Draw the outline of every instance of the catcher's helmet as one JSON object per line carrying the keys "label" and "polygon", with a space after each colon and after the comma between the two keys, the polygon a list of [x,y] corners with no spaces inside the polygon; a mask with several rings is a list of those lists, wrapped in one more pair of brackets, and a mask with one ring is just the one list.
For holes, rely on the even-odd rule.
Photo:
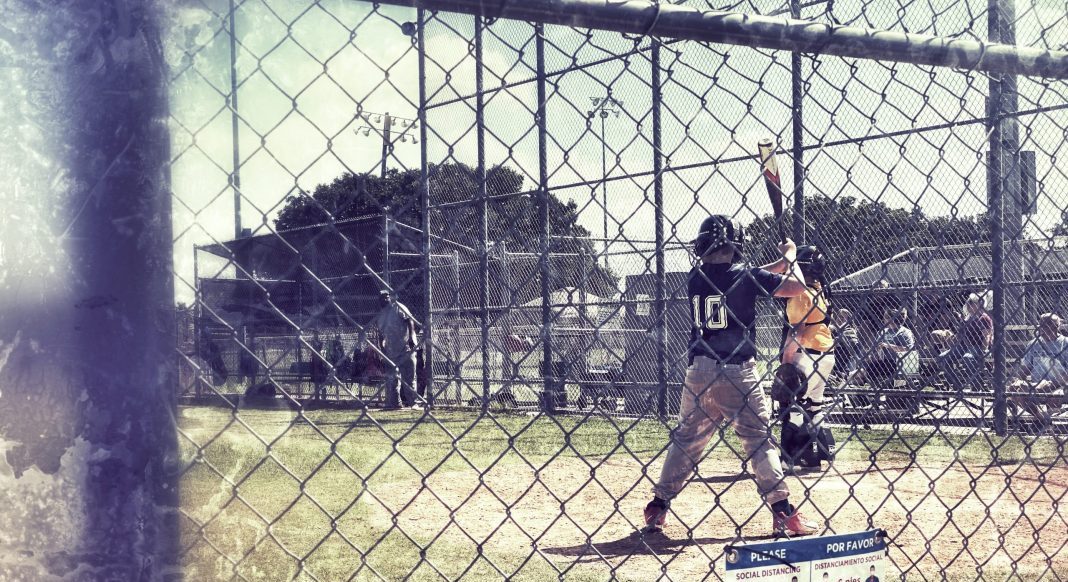
{"label": "catcher's helmet", "polygon": [[703,257],[710,253],[721,249],[728,245],[732,246],[734,250],[740,252],[744,241],[744,228],[725,215],[711,215],[702,222],[697,237],[692,241],[695,255],[699,258]]}
{"label": "catcher's helmet", "polygon": [[796,261],[802,272],[805,276],[813,278],[818,278],[822,276],[826,269],[826,261],[822,252],[816,246],[810,245],[804,245],[797,248]]}

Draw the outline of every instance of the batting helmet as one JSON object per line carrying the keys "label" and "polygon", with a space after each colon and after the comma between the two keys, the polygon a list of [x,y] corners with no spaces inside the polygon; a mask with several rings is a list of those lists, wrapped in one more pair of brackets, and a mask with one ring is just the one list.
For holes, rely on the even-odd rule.
{"label": "batting helmet", "polygon": [[826,261],[822,252],[816,246],[810,245],[803,245],[797,248],[796,261],[802,272],[806,277],[815,278],[819,278],[824,274],[826,267]]}
{"label": "batting helmet", "polygon": [[741,225],[736,223],[729,217],[722,215],[711,215],[702,222],[697,237],[692,241],[695,255],[701,258],[730,244],[736,251],[741,252],[744,239],[744,229]]}

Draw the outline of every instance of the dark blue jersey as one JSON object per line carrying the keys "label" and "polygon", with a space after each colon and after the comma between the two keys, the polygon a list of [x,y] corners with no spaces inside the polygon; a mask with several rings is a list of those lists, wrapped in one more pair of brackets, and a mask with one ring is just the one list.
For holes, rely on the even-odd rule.
{"label": "dark blue jersey", "polygon": [[703,355],[721,360],[735,362],[751,358],[756,354],[755,335],[756,300],[760,297],[770,297],[783,280],[783,276],[738,263],[724,264],[702,264],[691,272],[688,284],[692,328],[689,350],[690,356]]}

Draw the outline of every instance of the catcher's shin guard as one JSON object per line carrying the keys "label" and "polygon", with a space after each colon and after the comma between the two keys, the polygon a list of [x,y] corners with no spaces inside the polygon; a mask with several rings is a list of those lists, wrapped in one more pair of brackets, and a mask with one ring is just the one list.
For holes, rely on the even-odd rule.
{"label": "catcher's shin guard", "polygon": [[788,465],[810,466],[814,465],[818,466],[818,461],[810,428],[804,420],[804,415],[797,407],[782,416],[781,422],[780,443],[783,461]]}
{"label": "catcher's shin guard", "polygon": [[834,458],[836,443],[832,432],[828,428],[820,427],[816,432],[815,446],[818,460],[832,462]]}

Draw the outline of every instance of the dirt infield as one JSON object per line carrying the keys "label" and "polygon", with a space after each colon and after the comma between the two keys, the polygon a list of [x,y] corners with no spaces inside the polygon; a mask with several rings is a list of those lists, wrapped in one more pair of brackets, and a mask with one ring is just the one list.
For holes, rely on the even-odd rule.
{"label": "dirt infield", "polygon": [[[641,513],[661,464],[668,433],[662,423],[644,420],[625,426],[592,418],[493,416],[440,412],[431,418],[414,411],[366,414],[340,411],[247,410],[239,413],[209,408],[183,408],[180,419],[183,432],[182,531],[184,567],[190,579],[301,580],[489,580],[718,580],[724,573],[723,551],[726,544],[766,540],[771,531],[770,514],[758,499],[753,479],[742,474],[737,442],[726,436],[710,446],[697,474],[675,502],[664,533],[640,536]],[[1064,512],[1068,483],[1063,440],[1003,438],[988,433],[839,427],[839,459],[829,472],[788,478],[793,502],[835,534],[882,528],[891,536],[889,578],[913,580],[1068,580],[1068,523]]]}
{"label": "dirt infield", "polygon": [[[626,580],[649,580],[662,572],[677,580],[718,579],[723,573],[723,546],[728,543],[766,539],[770,531],[770,514],[758,505],[754,481],[708,463],[672,506],[673,513],[663,533],[644,536],[635,531],[650,490],[639,463],[613,459],[592,465],[577,459],[557,459],[535,470],[514,465],[487,473],[480,482],[476,472],[459,471],[433,475],[422,489],[419,483],[397,483],[397,489],[378,500],[397,511],[397,525],[407,532],[444,532],[442,539],[462,543],[471,539],[487,539],[488,556],[498,553],[525,555],[534,549],[561,571],[579,574],[588,568]],[[828,533],[846,533],[874,527],[889,531],[892,541],[887,572],[904,572],[908,579],[1004,579],[1018,575],[1023,581],[1068,574],[1068,557],[1063,553],[1066,525],[1063,514],[1056,511],[1068,490],[1068,467],[1005,466],[984,470],[958,465],[933,470],[912,466],[872,468],[869,463],[838,463],[830,473],[789,479],[793,498],[809,515],[826,523]],[[372,514],[377,526],[387,527],[393,517],[381,505]],[[750,523],[738,524],[730,516],[752,516]],[[1041,528],[1042,536],[1033,536],[1034,528]],[[1012,487],[1005,485],[1010,474]]]}

